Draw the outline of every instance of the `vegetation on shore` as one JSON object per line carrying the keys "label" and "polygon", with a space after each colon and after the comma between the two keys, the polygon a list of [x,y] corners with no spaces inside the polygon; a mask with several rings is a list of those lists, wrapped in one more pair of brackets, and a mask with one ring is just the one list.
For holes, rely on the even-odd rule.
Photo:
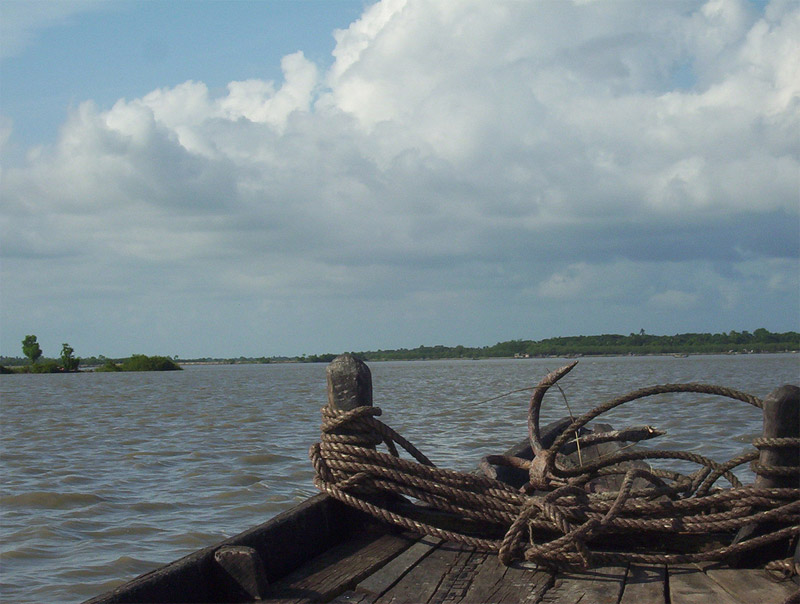
{"label": "vegetation on shore", "polygon": [[[594,356],[600,355],[720,354],[787,352],[800,351],[800,333],[794,331],[774,333],[760,327],[753,332],[703,333],[689,333],[664,336],[646,334],[643,329],[627,336],[616,334],[559,337],[540,340],[513,340],[482,347],[450,346],[439,345],[385,350],[352,352],[366,361],[455,359]],[[23,343],[23,349],[28,359],[0,357],[0,373],[25,372],[52,372],[77,371],[78,365],[95,367],[95,371],[161,371],[181,369],[177,357],[133,355],[126,359],[109,359],[103,356],[80,359],[74,358],[72,348],[67,344],[63,345],[61,363],[51,358],[37,362],[41,354],[34,336],[28,336]],[[291,362],[307,362],[328,363],[337,356],[333,353],[291,357],[257,357],[180,359],[180,363],[209,364],[245,364]]]}
{"label": "vegetation on shore", "polygon": [[[367,361],[469,358],[623,355],[692,354],[782,352],[800,350],[800,332],[773,333],[761,328],[751,333],[732,331],[726,334],[690,333],[667,336],[649,335],[642,330],[637,334],[632,333],[627,336],[614,334],[549,338],[537,341],[531,340],[512,340],[478,348],[459,346],[421,346],[411,349],[383,350],[353,353]],[[308,360],[318,360],[312,356]]]}
{"label": "vegetation on shore", "polygon": [[[12,359],[12,363],[7,363],[5,358],[0,366],[0,374],[19,373],[67,373],[78,372],[81,359],[74,356],[74,349],[67,343],[63,343],[60,359],[44,359],[40,362],[43,353],[35,335],[27,335],[22,341],[22,352],[28,360],[27,364],[13,362],[21,359]],[[14,369],[5,366],[6,364],[17,365]]]}
{"label": "vegetation on shore", "polygon": [[96,367],[95,371],[106,372],[110,372],[127,371],[131,372],[144,371],[168,371],[181,370],[182,368],[170,358],[163,356],[149,356],[138,354],[123,360],[118,364],[112,360],[108,360],[102,365]]}
{"label": "vegetation on shore", "polygon": [[[67,343],[62,344],[60,360],[42,358],[42,351],[35,335],[27,335],[22,342],[22,351],[27,359],[15,357],[0,357],[0,374],[23,373],[71,373],[78,372],[82,359],[74,356],[74,349]],[[169,371],[182,369],[178,364],[168,357],[136,354],[128,358],[115,360],[103,357],[99,359],[93,358],[86,365],[95,366],[95,371],[107,372],[112,371]]]}
{"label": "vegetation on shore", "polygon": [[[667,336],[648,335],[642,330],[637,334],[624,335],[613,334],[561,337],[538,340],[515,340],[498,343],[492,346],[475,347],[438,345],[386,350],[352,352],[366,361],[458,359],[570,356],[619,355],[698,354],[729,354],[800,351],[800,332],[773,333],[760,327],[751,333],[747,331],[716,334],[704,333],[690,333]],[[290,362],[307,362],[326,363],[332,361],[338,354],[326,353],[293,357],[272,357],[224,359],[212,358],[182,359],[182,363],[227,363],[232,364]]]}

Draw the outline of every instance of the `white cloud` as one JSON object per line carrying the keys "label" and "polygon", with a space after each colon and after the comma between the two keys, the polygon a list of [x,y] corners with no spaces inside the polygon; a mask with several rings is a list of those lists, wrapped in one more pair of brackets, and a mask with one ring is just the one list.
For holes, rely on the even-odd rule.
{"label": "white cloud", "polygon": [[243,82],[231,82],[228,86],[229,95],[219,103],[225,117],[233,120],[243,117],[254,122],[267,123],[281,127],[285,126],[288,116],[295,111],[309,111],[313,93],[318,82],[317,66],[305,59],[302,51],[283,57],[282,66],[285,82],[276,94],[271,83],[256,80],[250,80]]}
{"label": "white cloud", "polygon": [[335,87],[336,80],[344,74],[348,69],[359,61],[362,53],[370,46],[378,35],[387,25],[391,19],[405,7],[407,0],[387,0],[382,2],[378,2],[367,8],[361,18],[356,21],[344,30],[336,30],[333,35],[337,43],[333,53],[336,60],[329,74],[331,87]]}
{"label": "white cloud", "polygon": [[[682,310],[718,303],[742,313],[757,271],[768,266],[776,306],[797,263],[797,220],[800,165],[800,7],[789,3],[770,5],[763,16],[737,0],[657,3],[635,10],[630,3],[510,2],[387,0],[367,8],[360,20],[336,34],[335,64],[324,74],[300,52],[283,57],[283,82],[232,81],[223,94],[211,93],[204,82],[191,81],[102,108],[84,102],[72,113],[55,145],[30,152],[27,163],[3,167],[3,225],[6,283],[26,272],[49,271],[40,258],[72,258],[109,269],[70,280],[63,265],[48,278],[62,282],[61,294],[129,295],[132,288],[157,288],[144,270],[171,284],[169,296],[203,289],[232,300],[257,300],[260,306],[288,298],[404,300],[441,307],[424,311],[429,318],[462,299],[496,305],[528,297],[543,305],[594,304],[599,317],[603,304]],[[691,63],[696,85],[674,88],[674,69]],[[109,285],[108,273],[130,270],[144,281]],[[19,288],[4,288],[14,312],[25,312]]]}

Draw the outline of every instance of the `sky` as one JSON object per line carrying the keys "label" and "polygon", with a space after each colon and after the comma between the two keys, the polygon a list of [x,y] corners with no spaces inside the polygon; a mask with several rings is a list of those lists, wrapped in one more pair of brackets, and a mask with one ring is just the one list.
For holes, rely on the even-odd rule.
{"label": "sky", "polygon": [[217,2],[2,1],[0,9],[0,355],[20,356],[24,335],[36,334],[46,356],[56,356],[67,341],[79,356],[177,355],[182,358],[295,355],[436,345],[483,346],[506,340],[606,334],[800,330],[800,1],[440,0]]}

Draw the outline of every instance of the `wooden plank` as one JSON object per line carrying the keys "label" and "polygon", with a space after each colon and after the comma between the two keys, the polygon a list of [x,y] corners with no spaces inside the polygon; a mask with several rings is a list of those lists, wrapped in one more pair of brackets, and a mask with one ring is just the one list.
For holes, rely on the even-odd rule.
{"label": "wooden plank", "polygon": [[[408,562],[415,554],[423,551],[424,544],[420,541],[385,567],[358,585],[355,592],[346,594],[342,602],[418,602],[455,604],[472,602],[514,603],[535,602],[552,582],[554,576],[549,571],[533,570],[519,566],[509,567],[502,565],[496,555],[473,551],[469,548],[450,543],[444,545],[434,552],[430,546],[423,556],[417,555],[418,562],[408,568]],[[365,599],[361,597],[369,589],[375,592],[386,587],[394,569],[403,569],[404,574],[394,579],[394,583],[377,599]],[[385,575],[389,578],[375,579],[381,575]]]}
{"label": "wooden plank", "polygon": [[374,535],[366,534],[331,549],[268,588],[264,601],[276,603],[284,603],[317,602],[328,601],[353,588],[362,580],[412,545],[415,539],[405,535]]}
{"label": "wooden plank", "polygon": [[444,594],[443,600],[451,604],[458,602],[466,602],[469,594],[473,596],[471,601],[495,601],[500,602],[498,598],[493,599],[488,597],[475,597],[475,582],[480,574],[488,568],[499,562],[496,554],[475,551],[466,562],[459,577],[449,586],[448,593]]}
{"label": "wooden plank", "polygon": [[349,590],[330,601],[333,604],[372,604],[375,600],[377,596],[363,592]]}
{"label": "wooden plank", "polygon": [[619,604],[666,604],[667,591],[666,586],[666,569],[664,565],[643,565],[633,564],[629,567],[625,581],[623,594]]}
{"label": "wooden plank", "polygon": [[443,576],[432,597],[427,601],[431,604],[450,604],[461,599],[465,595],[470,583],[476,572],[479,564],[485,559],[483,554],[476,555],[475,549],[461,546],[461,551]]}
{"label": "wooden plank", "polygon": [[375,572],[367,577],[358,584],[356,590],[379,597],[387,591],[408,573],[410,569],[442,543],[442,539],[426,536],[421,539]]}
{"label": "wooden plank", "polygon": [[[732,602],[739,604],[781,604],[796,591],[797,586],[792,582],[773,583],[763,570],[718,568],[703,573],[701,569],[689,566],[671,568],[671,600],[666,599],[665,582],[666,574],[664,566],[632,565],[628,571],[620,604],[707,603],[720,604]],[[588,587],[589,579],[581,575],[579,581],[583,583],[583,591],[564,588],[563,581],[575,579],[564,576],[557,579],[555,589],[542,595],[554,577],[545,571],[529,570],[518,567],[504,567],[495,556],[475,552],[471,558],[476,562],[477,570],[463,595],[455,596],[452,591],[442,602],[457,604],[473,602],[514,603],[537,602],[558,604],[613,601],[613,591],[606,600],[597,597],[596,589]],[[365,593],[348,592],[334,601],[338,604],[372,604],[376,598]]]}
{"label": "wooden plank", "polygon": [[476,553],[474,557],[480,557],[477,566],[477,572],[471,576],[463,596],[450,600],[455,603],[484,602],[517,604],[524,604],[538,602],[544,592],[553,584],[554,574],[550,571],[535,569],[531,566],[518,564],[508,567],[503,565],[496,554],[486,554]]}
{"label": "wooden plank", "polygon": [[585,604],[590,602],[594,604],[618,604],[623,592],[627,569],[625,566],[606,566],[578,573],[569,572],[557,575],[553,584],[543,595],[541,602],[549,604],[576,604],[580,602]]}
{"label": "wooden plank", "polygon": [[442,582],[448,574],[452,574],[470,558],[472,551],[462,549],[461,545],[445,542],[427,555],[381,597],[376,600],[376,604],[387,604],[397,602],[431,602],[434,595]]}
{"label": "wooden plank", "polygon": [[763,569],[738,569],[709,567],[705,569],[706,574],[739,602],[746,604],[757,602],[761,604],[781,604],[793,594],[798,591],[798,586],[790,581],[778,582],[772,581]]}
{"label": "wooden plank", "polygon": [[673,604],[707,604],[711,602],[715,604],[741,604],[738,600],[734,599],[730,594],[698,568],[693,565],[674,565],[667,568],[668,575],[669,601]]}

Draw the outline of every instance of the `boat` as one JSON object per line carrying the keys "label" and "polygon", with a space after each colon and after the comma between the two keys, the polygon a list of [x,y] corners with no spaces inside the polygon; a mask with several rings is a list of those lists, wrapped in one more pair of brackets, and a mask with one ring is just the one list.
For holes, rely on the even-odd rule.
{"label": "boat", "polygon": [[[88,600],[84,604],[111,604],[137,602],[332,602],[341,603],[426,602],[608,602],[637,604],[707,602],[734,604],[797,602],[800,597],[797,578],[776,583],[763,568],[734,568],[726,564],[703,562],[673,563],[604,563],[581,569],[536,563],[523,559],[507,560],[474,544],[498,535],[470,518],[400,495],[376,494],[366,506],[383,506],[392,515],[407,520],[410,524],[437,528],[420,532],[376,516],[324,491],[258,526],[133,579],[111,591]],[[535,463],[538,451],[550,449],[576,422],[568,417],[539,429],[537,411],[535,434],[499,456],[489,456],[480,462],[486,474],[516,491],[530,487],[530,465]],[[336,377],[338,357],[329,367],[329,406],[345,398],[343,413],[371,402],[371,377],[352,373],[344,385]],[[588,445],[561,459],[564,464],[571,458],[585,465],[626,448],[618,439],[605,440],[602,435],[614,433],[608,425],[597,423],[576,433]],[[620,476],[597,476],[592,491],[620,489]],[[693,549],[708,547],[722,537],[712,532],[689,545]],[[626,544],[640,550],[654,549],[654,543],[637,542],[633,535]],[[453,533],[465,537],[461,542],[446,538]],[[346,369],[352,368],[352,358],[345,358]],[[628,467],[637,468],[635,460]]]}

